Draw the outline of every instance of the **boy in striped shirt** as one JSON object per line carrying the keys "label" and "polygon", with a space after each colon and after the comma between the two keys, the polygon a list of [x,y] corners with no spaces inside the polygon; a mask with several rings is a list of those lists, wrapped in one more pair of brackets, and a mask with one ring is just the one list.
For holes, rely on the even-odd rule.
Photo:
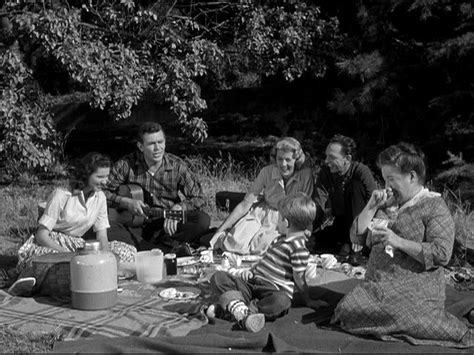
{"label": "boy in striped shirt", "polygon": [[301,293],[305,302],[308,307],[317,308],[328,305],[323,301],[310,299],[305,279],[305,272],[309,257],[309,250],[305,247],[310,227],[316,215],[316,206],[313,200],[301,191],[281,200],[279,204],[279,211],[283,219],[287,221],[288,227],[286,235],[281,235],[275,239],[261,260],[250,269],[244,270],[239,277],[231,275],[223,271],[217,271],[211,279],[211,292],[217,303],[210,305],[205,312],[210,319],[217,317],[234,319],[243,327],[252,332],[258,332],[263,328],[266,320],[273,320],[286,314],[291,306],[293,295],[296,287]]}

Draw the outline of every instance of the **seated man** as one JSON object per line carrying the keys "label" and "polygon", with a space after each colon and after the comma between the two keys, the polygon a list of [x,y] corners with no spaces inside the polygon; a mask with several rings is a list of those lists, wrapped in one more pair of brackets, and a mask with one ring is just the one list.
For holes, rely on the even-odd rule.
{"label": "seated man", "polygon": [[[200,244],[199,238],[209,230],[210,217],[199,209],[204,203],[201,185],[195,176],[181,159],[174,155],[165,152],[166,141],[164,132],[160,124],[153,122],[145,122],[138,128],[137,143],[138,151],[119,159],[112,168],[106,192],[107,199],[109,206],[117,209],[120,213],[115,212],[109,208],[109,216],[111,228],[109,232],[110,239],[123,241],[136,246],[138,250],[147,250],[159,247],[165,253],[177,248],[186,241],[196,246]],[[143,199],[121,196],[119,192],[125,184],[143,191]],[[132,228],[120,217],[131,216],[146,217],[143,224]],[[165,218],[161,212],[166,211],[185,211],[186,220],[180,220],[181,212],[175,212],[175,218]],[[185,196],[183,201],[179,195]]]}
{"label": "seated man", "polygon": [[[354,160],[356,145],[353,139],[339,134],[332,137],[326,149],[325,165],[321,169],[317,179],[313,197],[320,210],[326,213],[318,213],[318,216],[330,215],[334,218],[333,225],[315,234],[316,252],[329,252],[347,256],[350,252],[350,242],[349,233],[353,220],[363,209],[376,187],[376,183],[370,169],[363,164]],[[315,231],[321,228],[323,218],[318,218],[314,226]]]}

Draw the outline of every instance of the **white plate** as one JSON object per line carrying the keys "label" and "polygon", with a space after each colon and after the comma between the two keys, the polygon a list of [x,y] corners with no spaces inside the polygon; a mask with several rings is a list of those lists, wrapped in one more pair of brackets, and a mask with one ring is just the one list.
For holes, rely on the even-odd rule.
{"label": "white plate", "polygon": [[198,258],[192,256],[188,256],[186,257],[178,257],[177,260],[177,266],[179,267],[184,266],[188,266],[196,264],[199,260]]}
{"label": "white plate", "polygon": [[165,299],[170,300],[188,300],[193,299],[198,297],[200,293],[200,290],[196,288],[192,287],[177,287],[175,288],[167,288],[159,292],[159,296]]}

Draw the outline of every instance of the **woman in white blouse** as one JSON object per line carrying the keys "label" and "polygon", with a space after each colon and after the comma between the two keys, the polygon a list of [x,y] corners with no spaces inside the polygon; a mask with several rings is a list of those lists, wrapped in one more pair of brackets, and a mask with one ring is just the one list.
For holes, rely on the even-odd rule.
{"label": "woman in white blouse", "polygon": [[[134,261],[135,247],[118,241],[108,242],[107,231],[109,227],[106,198],[102,190],[106,184],[110,170],[111,162],[107,157],[95,152],[88,154],[82,159],[75,171],[75,178],[71,182],[71,190],[64,188],[56,188],[49,197],[44,212],[38,222],[37,232],[28,239],[20,248],[18,252],[19,261],[14,271],[2,272],[4,278],[15,278],[15,274],[23,278],[32,274],[32,260],[34,256],[57,252],[73,252],[84,245],[83,235],[92,227],[96,234],[96,238],[101,244],[102,248],[114,252],[122,262],[129,262]],[[8,286],[9,282],[5,280],[3,287]]]}

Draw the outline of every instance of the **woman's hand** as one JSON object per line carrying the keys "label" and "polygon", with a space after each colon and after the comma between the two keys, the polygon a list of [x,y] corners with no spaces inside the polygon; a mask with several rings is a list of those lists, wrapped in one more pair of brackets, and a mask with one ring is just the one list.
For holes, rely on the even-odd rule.
{"label": "woman's hand", "polygon": [[376,210],[383,207],[388,206],[393,203],[393,194],[392,189],[388,188],[386,189],[374,190],[368,202],[368,208],[372,210]]}
{"label": "woman's hand", "polygon": [[384,247],[390,246],[396,249],[402,249],[402,238],[395,234],[391,229],[384,227],[375,227],[372,232],[372,241],[374,244],[378,243],[382,243]]}
{"label": "woman's hand", "polygon": [[36,233],[35,238],[37,243],[42,246],[45,247],[52,249],[58,252],[69,252],[69,250],[61,246],[50,237],[50,231],[46,228],[44,226],[40,225]]}
{"label": "woman's hand", "polygon": [[226,233],[225,231],[219,231],[214,234],[209,243],[210,244],[210,248],[214,250],[216,245],[218,242]]}

